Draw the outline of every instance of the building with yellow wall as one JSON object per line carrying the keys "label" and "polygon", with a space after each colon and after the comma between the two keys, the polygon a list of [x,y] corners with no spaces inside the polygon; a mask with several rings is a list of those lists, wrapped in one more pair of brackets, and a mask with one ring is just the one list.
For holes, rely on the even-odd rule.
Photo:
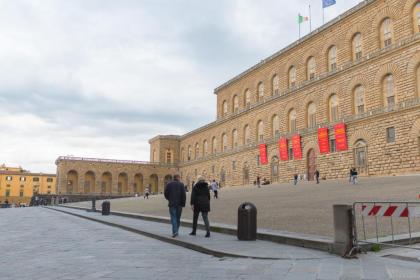
{"label": "building with yellow wall", "polygon": [[56,194],[56,174],[34,173],[30,172],[20,167],[8,167],[3,164],[0,167],[0,201],[3,203],[7,199],[9,203],[29,203],[33,194]]}

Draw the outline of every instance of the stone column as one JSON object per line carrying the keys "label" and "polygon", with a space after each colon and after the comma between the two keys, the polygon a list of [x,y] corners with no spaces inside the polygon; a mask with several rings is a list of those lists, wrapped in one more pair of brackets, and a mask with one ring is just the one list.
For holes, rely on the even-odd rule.
{"label": "stone column", "polygon": [[333,205],[334,232],[334,236],[333,253],[343,256],[351,250],[353,246],[353,231],[352,233],[353,222],[352,205]]}

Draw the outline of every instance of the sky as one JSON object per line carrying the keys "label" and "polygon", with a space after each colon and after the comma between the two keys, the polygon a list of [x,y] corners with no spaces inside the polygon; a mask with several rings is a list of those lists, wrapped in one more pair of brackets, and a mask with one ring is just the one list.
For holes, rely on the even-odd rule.
{"label": "sky", "polygon": [[[75,156],[149,161],[149,139],[159,134],[182,134],[216,120],[216,97],[213,93],[215,88],[298,39],[297,14],[308,16],[311,4],[312,30],[322,24],[321,0],[215,0],[209,1],[177,0],[0,0],[0,122],[2,129],[0,136],[0,162],[10,166],[20,166],[34,172],[56,172],[55,160],[59,156]],[[360,2],[355,0],[337,0],[337,4],[325,9],[325,23]],[[309,32],[309,23],[303,23],[301,27],[302,36]]]}

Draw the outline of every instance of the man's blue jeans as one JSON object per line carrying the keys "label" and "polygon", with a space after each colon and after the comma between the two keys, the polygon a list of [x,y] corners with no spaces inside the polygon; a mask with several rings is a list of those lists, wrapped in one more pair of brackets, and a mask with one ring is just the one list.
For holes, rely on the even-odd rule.
{"label": "man's blue jeans", "polygon": [[178,206],[174,207],[169,207],[169,211],[171,220],[172,228],[172,232],[173,234],[178,233],[178,232],[180,225],[180,220],[182,211],[182,207],[181,206]]}

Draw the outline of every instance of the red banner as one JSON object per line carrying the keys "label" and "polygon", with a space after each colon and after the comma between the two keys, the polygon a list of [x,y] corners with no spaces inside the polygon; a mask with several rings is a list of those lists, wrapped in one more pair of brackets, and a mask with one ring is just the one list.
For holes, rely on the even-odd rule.
{"label": "red banner", "polygon": [[336,151],[344,151],[348,149],[346,133],[346,125],[343,123],[341,123],[334,126],[335,137],[336,147]]}
{"label": "red banner", "polygon": [[279,141],[279,146],[280,160],[286,161],[287,159],[288,161],[288,146],[287,139],[285,138],[280,138]]}
{"label": "red banner", "polygon": [[268,164],[267,155],[267,149],[266,144],[261,144],[259,145],[260,151],[260,162],[263,166],[264,165]]}
{"label": "red banner", "polygon": [[293,151],[294,159],[302,159],[301,141],[301,138],[299,134],[297,134],[292,137],[292,141]]}
{"label": "red banner", "polygon": [[329,145],[329,141],[328,128],[319,128],[318,131],[318,142],[321,155],[322,154],[329,153],[330,149]]}

